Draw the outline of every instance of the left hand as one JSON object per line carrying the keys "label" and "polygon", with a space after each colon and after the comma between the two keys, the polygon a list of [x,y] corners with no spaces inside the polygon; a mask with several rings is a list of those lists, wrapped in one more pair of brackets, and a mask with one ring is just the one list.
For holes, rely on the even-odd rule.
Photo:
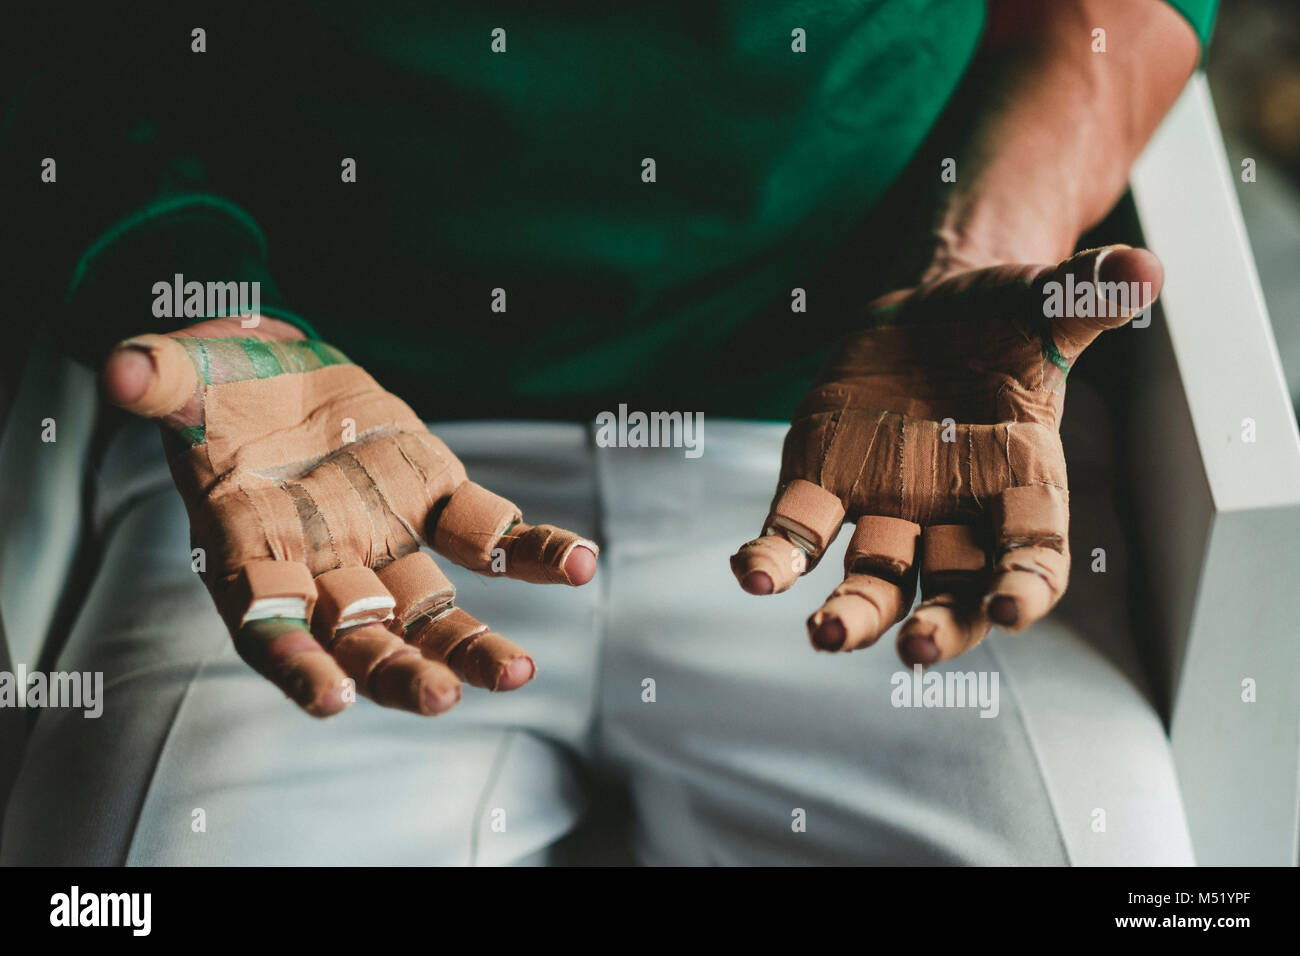
{"label": "left hand", "polygon": [[[811,392],[797,408],[785,442],[779,487],[761,536],[743,546],[731,561],[740,585],[756,595],[783,591],[824,556],[843,521],[857,522],[845,559],[845,580],[808,621],[810,640],[821,651],[848,651],[871,645],[910,609],[918,572],[923,600],[899,632],[898,651],[905,664],[930,664],[957,656],[980,642],[994,622],[1017,632],[1047,614],[1066,589],[1069,564],[1066,467],[1059,432],[1067,371],[1100,332],[1124,324],[1158,295],[1162,279],[1161,263],[1149,251],[1114,245],[1074,255],[1056,266],[1012,264],[961,272],[888,294],[869,304],[866,327],[834,347]],[[1119,302],[1077,300],[1086,285],[1101,297],[1110,282],[1138,292]],[[1048,307],[1052,281],[1061,282],[1061,316]],[[1064,300],[1070,276],[1077,301]]]}

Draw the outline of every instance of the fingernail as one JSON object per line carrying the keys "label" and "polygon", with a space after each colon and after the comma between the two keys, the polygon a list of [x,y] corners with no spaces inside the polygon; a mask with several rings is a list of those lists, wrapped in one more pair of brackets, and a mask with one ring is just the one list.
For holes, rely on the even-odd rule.
{"label": "fingernail", "polygon": [[1122,274],[1116,274],[1119,268],[1115,259],[1105,264],[1113,251],[1131,250],[1132,246],[1113,246],[1099,255],[1094,264],[1094,288],[1099,297],[1104,285],[1112,287],[1105,297],[1105,301],[1111,306],[1128,314],[1136,315],[1144,311],[1152,305],[1156,297],[1149,282],[1126,281]]}
{"label": "fingernail", "polygon": [[990,620],[1003,627],[1011,628],[1016,626],[1019,619],[1019,609],[1018,602],[1012,597],[1005,595],[994,595],[986,599],[986,613]]}
{"label": "fingernail", "polygon": [[594,577],[597,566],[598,550],[593,544],[580,541],[573,546],[565,560],[563,569],[566,579],[570,585],[579,586],[587,583]]}
{"label": "fingernail", "polygon": [[904,662],[910,664],[919,663],[925,665],[934,664],[939,658],[940,652],[932,634],[913,631],[903,635],[901,649]]}
{"label": "fingernail", "polygon": [[423,712],[427,715],[439,714],[451,709],[460,701],[462,694],[461,688],[459,684],[449,686],[435,687],[425,687],[421,694],[421,701]]}
{"label": "fingernail", "polygon": [[119,406],[127,406],[137,401],[145,394],[157,372],[156,364],[148,351],[141,347],[118,345],[110,356],[114,366],[111,375],[107,375],[108,363],[105,367],[104,387],[110,401]]}
{"label": "fingernail", "polygon": [[759,570],[754,570],[745,574],[741,581],[742,588],[750,594],[759,595],[770,595],[774,589],[774,585],[771,576],[766,572]]}
{"label": "fingernail", "polygon": [[495,683],[494,690],[512,690],[520,687],[532,680],[536,673],[536,664],[530,657],[524,656],[513,659],[501,666]]}
{"label": "fingernail", "polygon": [[843,645],[846,639],[846,632],[843,624],[837,617],[827,617],[819,621],[815,620],[816,616],[810,618],[809,623],[813,645],[819,650],[830,651],[838,651]]}
{"label": "fingernail", "polygon": [[1133,248],[1126,244],[1115,244],[1100,252],[1094,261],[1094,286],[1103,281],[1102,268],[1103,262],[1114,252]]}

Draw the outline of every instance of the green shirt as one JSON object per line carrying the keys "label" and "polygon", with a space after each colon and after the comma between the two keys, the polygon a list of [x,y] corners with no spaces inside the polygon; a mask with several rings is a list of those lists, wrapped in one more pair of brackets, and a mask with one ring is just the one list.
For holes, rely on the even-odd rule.
{"label": "green shirt", "polygon": [[[171,65],[174,99],[150,106],[165,119],[137,121],[126,149],[166,144],[166,206],[149,206],[81,256],[70,303],[82,312],[126,295],[146,318],[152,283],[180,271],[195,279],[259,278],[271,313],[289,308],[428,417],[584,415],[619,404],[784,419],[807,387],[820,353],[849,317],[821,314],[812,289],[807,314],[790,311],[791,293],[866,216],[916,152],[962,78],[979,44],[986,14],[982,0],[806,0],[799,2],[490,3],[446,0],[435,7],[403,3],[323,4],[288,31],[243,25],[209,35],[209,53],[180,55]],[[1216,0],[1170,0],[1207,40]],[[191,129],[182,99],[201,104],[208,135]],[[356,162],[356,183],[341,181],[345,157]],[[231,44],[239,45],[239,68],[229,70]]]}

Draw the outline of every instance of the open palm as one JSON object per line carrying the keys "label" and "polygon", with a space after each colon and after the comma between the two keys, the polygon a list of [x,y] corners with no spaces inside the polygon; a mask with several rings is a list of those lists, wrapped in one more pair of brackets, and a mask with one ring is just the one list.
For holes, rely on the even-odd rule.
{"label": "open palm", "polygon": [[923,287],[895,292],[871,304],[865,326],[835,346],[812,390],[796,411],[785,443],[778,491],[760,537],[742,546],[731,563],[744,589],[760,595],[785,590],[823,556],[845,519],[856,525],[845,556],[845,579],[808,622],[811,641],[818,649],[847,651],[871,645],[910,609],[918,574],[924,599],[899,633],[899,652],[905,662],[927,664],[956,656],[980,641],[994,622],[1018,631],[1049,612],[1065,590],[1069,569],[1067,480],[1059,429],[1067,370],[1102,330],[1122,324],[1150,303],[1145,294],[1077,310],[1072,298],[1061,316],[1048,314],[1050,283],[1097,291],[1159,291],[1160,264],[1149,252],[1119,246],[1081,252],[1057,266],[1012,265],[961,273]]}
{"label": "open palm", "polygon": [[205,581],[243,657],[312,713],[325,716],[347,705],[354,690],[383,704],[432,716],[459,701],[461,681],[493,690],[512,690],[531,680],[536,668],[526,652],[455,606],[453,586],[420,546],[425,543],[467,569],[540,583],[584,584],[594,574],[596,545],[558,527],[526,525],[515,505],[468,480],[463,465],[406,405],[334,348],[315,340],[252,337],[231,320],[215,320],[169,336],[144,336],[122,343],[107,367],[110,395],[130,410],[162,421],[170,467],[189,514],[193,544],[203,556]]}

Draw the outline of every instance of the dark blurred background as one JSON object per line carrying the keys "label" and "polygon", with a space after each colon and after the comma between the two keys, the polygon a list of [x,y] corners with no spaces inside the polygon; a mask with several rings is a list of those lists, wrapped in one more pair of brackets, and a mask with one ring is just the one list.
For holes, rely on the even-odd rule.
{"label": "dark blurred background", "polygon": [[[1221,0],[1214,37],[1205,63],[1247,227],[1263,285],[1292,399],[1300,408],[1300,0]],[[37,16],[34,8],[19,7],[6,11],[4,27],[0,28],[0,139],[4,136],[7,110],[26,78],[47,61],[52,51],[31,42],[33,36],[49,37],[49,31],[30,29],[26,18]],[[4,418],[26,350],[15,345],[26,341],[19,329],[32,325],[18,308],[3,318],[10,348],[0,350],[0,423]],[[1241,183],[1240,161],[1247,156],[1257,161],[1257,182]],[[0,233],[9,247],[17,248],[25,239],[9,230]],[[13,305],[16,290],[10,289],[6,297]],[[40,22],[55,16],[47,11]]]}

